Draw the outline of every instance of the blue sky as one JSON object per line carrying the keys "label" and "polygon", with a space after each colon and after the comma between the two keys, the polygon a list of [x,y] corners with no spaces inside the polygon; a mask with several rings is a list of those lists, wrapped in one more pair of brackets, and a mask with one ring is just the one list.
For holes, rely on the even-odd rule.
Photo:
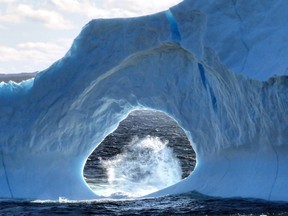
{"label": "blue sky", "polygon": [[149,14],[165,10],[182,1],[180,0],[101,0],[0,0],[0,73],[13,73],[41,71],[63,56],[68,50],[73,40],[79,33],[84,25],[92,19],[99,18],[131,17]]}

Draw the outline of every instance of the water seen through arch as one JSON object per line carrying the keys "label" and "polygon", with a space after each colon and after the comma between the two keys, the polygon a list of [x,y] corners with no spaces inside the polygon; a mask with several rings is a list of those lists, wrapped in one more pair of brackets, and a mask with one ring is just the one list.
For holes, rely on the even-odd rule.
{"label": "water seen through arch", "polygon": [[107,136],[104,140],[90,156],[87,161],[84,170],[84,177],[89,186],[99,195],[116,197],[131,196],[136,197],[150,193],[174,184],[186,177],[193,171],[196,162],[195,153],[191,145],[182,128],[171,118],[162,112],[147,110],[138,110],[129,114],[127,118],[120,123],[118,128],[114,132]]}

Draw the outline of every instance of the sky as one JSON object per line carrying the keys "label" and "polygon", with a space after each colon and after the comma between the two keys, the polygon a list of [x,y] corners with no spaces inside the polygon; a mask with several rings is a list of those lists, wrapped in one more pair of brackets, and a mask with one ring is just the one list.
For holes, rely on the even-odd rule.
{"label": "sky", "polygon": [[44,70],[57,60],[64,56],[70,47],[74,39],[80,32],[82,27],[92,19],[101,18],[134,17],[150,14],[165,10],[183,0],[0,0],[0,73],[7,73],[5,74],[28,72],[34,72]]}

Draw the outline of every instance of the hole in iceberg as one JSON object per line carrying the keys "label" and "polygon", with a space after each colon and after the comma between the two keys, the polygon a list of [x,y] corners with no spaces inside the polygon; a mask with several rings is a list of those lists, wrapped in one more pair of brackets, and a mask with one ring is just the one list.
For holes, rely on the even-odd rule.
{"label": "hole in iceberg", "polygon": [[89,157],[84,168],[84,176],[86,181],[90,187],[96,194],[108,197],[118,198],[131,197],[140,197],[162,189],[174,184],[187,177],[193,171],[196,161],[196,157],[189,141],[184,132],[174,120],[163,113],[158,111],[144,110],[138,110],[130,113],[128,117],[120,123],[118,128],[114,132],[107,136],[104,140]]}

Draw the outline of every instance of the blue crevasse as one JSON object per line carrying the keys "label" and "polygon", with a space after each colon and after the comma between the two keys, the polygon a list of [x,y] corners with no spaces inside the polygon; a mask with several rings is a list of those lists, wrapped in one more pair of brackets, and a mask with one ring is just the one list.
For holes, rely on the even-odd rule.
{"label": "blue crevasse", "polygon": [[[205,74],[205,70],[202,64],[198,63],[198,67],[200,74],[201,80],[204,87],[209,93],[210,94],[212,106],[214,111],[216,112],[217,110],[217,100],[213,90],[210,85],[206,78]],[[207,88],[208,85],[208,90]]]}
{"label": "blue crevasse", "polygon": [[198,63],[198,66],[199,70],[202,83],[205,88],[206,90],[207,88],[207,80],[206,79],[205,72],[204,68],[202,64]]}
{"label": "blue crevasse", "polygon": [[170,25],[171,35],[171,39],[172,41],[177,42],[179,43],[181,40],[181,35],[179,31],[177,22],[174,17],[173,13],[169,10],[166,13],[166,15]]}

